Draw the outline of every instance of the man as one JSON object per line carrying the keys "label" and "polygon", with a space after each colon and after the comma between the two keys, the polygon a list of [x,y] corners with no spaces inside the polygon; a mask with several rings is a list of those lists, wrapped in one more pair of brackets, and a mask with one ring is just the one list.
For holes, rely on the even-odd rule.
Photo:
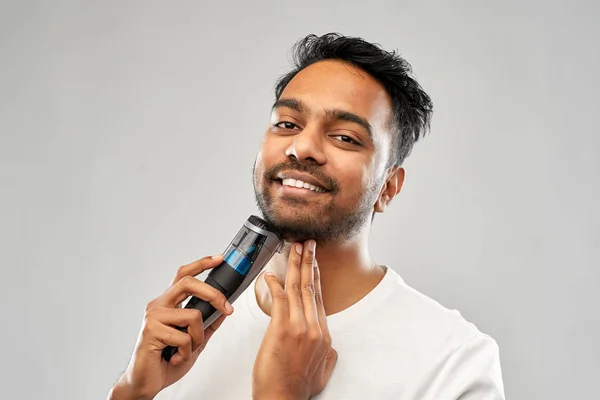
{"label": "man", "polygon": [[[362,39],[332,34],[321,36],[310,35],[295,44],[295,69],[278,81],[271,120],[255,163],[253,177],[257,203],[265,219],[279,230],[289,244],[285,252],[273,258],[263,273],[238,300],[232,317],[231,308],[220,293],[192,277],[221,263],[221,256],[208,257],[180,268],[170,288],[148,305],[144,325],[129,367],[108,396],[114,399],[284,399],[437,399],[504,399],[497,344],[454,311],[450,311],[406,285],[392,269],[372,262],[367,246],[374,213],[382,213],[401,189],[405,172],[401,166],[416,141],[428,130],[432,107],[431,99],[411,76],[411,68],[404,59]],[[211,302],[223,315],[204,333],[198,312],[177,308],[190,293]],[[168,345],[180,347],[169,364],[161,359],[161,350]],[[175,330],[172,325],[189,326],[188,334]],[[206,345],[224,319],[228,320]]]}

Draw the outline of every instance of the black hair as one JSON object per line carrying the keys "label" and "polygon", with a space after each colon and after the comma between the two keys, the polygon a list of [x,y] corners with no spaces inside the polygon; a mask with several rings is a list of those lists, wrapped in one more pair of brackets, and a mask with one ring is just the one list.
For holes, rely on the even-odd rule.
{"label": "black hair", "polygon": [[382,49],[380,45],[368,42],[361,38],[345,36],[338,33],[329,33],[321,36],[311,34],[297,41],[292,49],[292,60],[295,68],[283,76],[277,81],[275,88],[275,96],[278,100],[287,85],[300,71],[314,63],[325,60],[336,60],[345,62],[362,70],[370,75],[382,85],[390,96],[393,110],[393,125],[394,131],[392,152],[389,164],[401,165],[407,156],[411,153],[414,143],[429,131],[433,105],[431,100],[413,76],[411,65],[395,51],[390,52]]}

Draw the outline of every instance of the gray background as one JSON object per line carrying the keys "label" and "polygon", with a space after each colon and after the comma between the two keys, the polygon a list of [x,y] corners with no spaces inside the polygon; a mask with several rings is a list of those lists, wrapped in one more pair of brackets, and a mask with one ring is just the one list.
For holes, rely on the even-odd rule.
{"label": "gray background", "polygon": [[362,37],[400,51],[413,64],[418,78],[435,102],[433,133],[417,146],[406,164],[407,178],[403,192],[373,226],[372,251],[377,261],[392,266],[414,287],[462,314],[498,341],[508,399],[596,399],[600,365],[597,285],[600,275],[598,119],[598,5],[591,2],[373,1],[236,2],[94,1],[4,1],[0,9],[0,214],[2,330],[1,398],[10,399],[101,399],[127,364],[147,302],[163,292],[179,265],[222,251],[247,216],[255,211],[251,181],[251,165],[268,122],[274,80],[288,68],[289,47],[307,33],[341,32]]}

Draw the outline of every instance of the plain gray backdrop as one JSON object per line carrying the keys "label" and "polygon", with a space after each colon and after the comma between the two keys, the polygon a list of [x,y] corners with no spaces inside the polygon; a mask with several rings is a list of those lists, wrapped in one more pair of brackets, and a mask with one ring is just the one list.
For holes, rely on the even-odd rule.
{"label": "plain gray backdrop", "polygon": [[455,308],[499,343],[507,399],[597,399],[597,381],[600,371],[598,293],[600,253],[598,89],[600,81],[598,2],[389,1],[217,2],[185,1],[22,1],[2,2],[0,10],[0,199],[2,342],[1,390],[3,399],[103,399],[127,363],[140,327],[146,303],[164,291],[180,265],[223,250],[249,214],[256,213],[251,180],[252,164],[268,121],[275,79],[289,68],[290,45],[305,34],[335,31],[363,38],[400,51],[413,66],[418,79],[435,103],[432,133],[416,145],[405,165],[407,173],[404,189],[386,213],[376,218],[371,243],[373,257],[397,270],[409,284],[450,308]]}

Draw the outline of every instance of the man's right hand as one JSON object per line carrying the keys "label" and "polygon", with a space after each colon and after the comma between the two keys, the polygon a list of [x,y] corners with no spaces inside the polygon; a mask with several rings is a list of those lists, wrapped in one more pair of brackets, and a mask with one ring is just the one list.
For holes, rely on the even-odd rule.
{"label": "man's right hand", "polygon": [[[110,391],[109,400],[137,400],[154,398],[161,390],[182,378],[191,368],[210,338],[233,309],[223,294],[209,285],[194,278],[203,271],[216,267],[223,261],[223,255],[204,258],[193,263],[181,267],[170,286],[162,295],[147,304],[144,321],[129,365],[117,383]],[[181,308],[181,304],[190,294],[211,303],[222,315],[204,332],[201,312],[197,310]],[[170,346],[178,347],[178,351],[168,363],[162,357],[163,348]],[[187,334],[178,330],[172,326],[188,327]]]}

